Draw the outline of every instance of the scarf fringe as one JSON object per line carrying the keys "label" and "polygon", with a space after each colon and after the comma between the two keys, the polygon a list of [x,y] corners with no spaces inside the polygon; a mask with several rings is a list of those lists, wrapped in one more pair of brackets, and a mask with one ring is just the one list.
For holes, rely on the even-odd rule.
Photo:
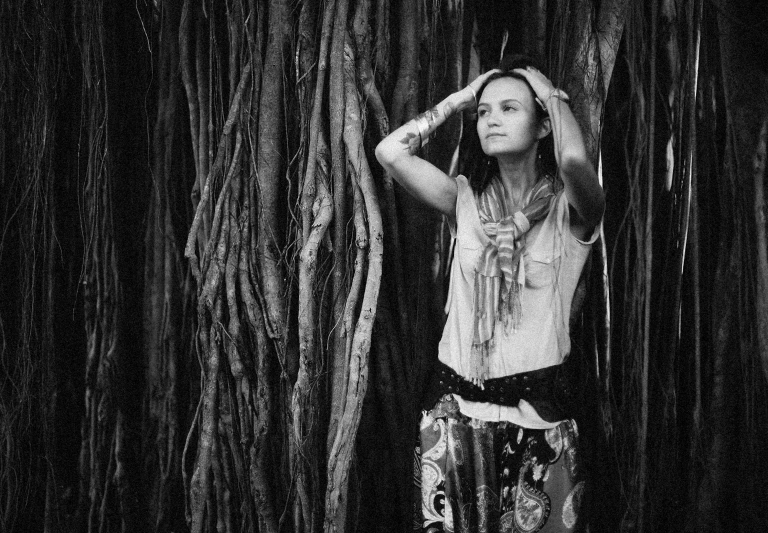
{"label": "scarf fringe", "polygon": [[513,282],[507,291],[501,291],[500,317],[506,334],[518,331],[522,318],[522,305],[521,301],[522,291],[522,287],[518,282]]}
{"label": "scarf fringe", "polygon": [[[488,292],[481,289],[481,287],[494,281],[494,277],[487,277],[477,273],[475,280],[475,294],[478,299],[476,310],[476,328],[488,314],[488,304],[494,304],[493,315],[497,317],[507,335],[516,332],[522,322],[522,305],[521,301],[522,287],[518,282],[511,283],[508,290],[499,290],[499,298],[497,302],[487,302]],[[489,361],[491,353],[495,345],[495,336],[494,331],[496,322],[484,322],[491,330],[483,332],[484,342],[473,342],[470,360],[470,367],[466,377],[470,380],[482,383],[485,379],[489,379],[490,373]],[[495,282],[501,281],[496,277]]]}
{"label": "scarf fringe", "polygon": [[478,344],[472,346],[472,356],[470,359],[470,367],[467,374],[467,379],[474,382],[480,386],[487,379],[489,379],[489,361],[490,353],[493,347],[493,338],[482,343]]}

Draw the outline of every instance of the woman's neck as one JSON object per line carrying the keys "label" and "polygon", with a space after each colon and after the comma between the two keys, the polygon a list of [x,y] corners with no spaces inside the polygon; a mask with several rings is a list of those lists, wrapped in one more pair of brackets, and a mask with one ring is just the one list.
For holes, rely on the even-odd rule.
{"label": "woman's neck", "polygon": [[532,156],[520,158],[498,158],[498,162],[501,181],[504,187],[507,198],[515,206],[523,207],[522,206],[528,193],[533,187],[538,180],[538,171],[536,161],[536,155],[534,151]]}

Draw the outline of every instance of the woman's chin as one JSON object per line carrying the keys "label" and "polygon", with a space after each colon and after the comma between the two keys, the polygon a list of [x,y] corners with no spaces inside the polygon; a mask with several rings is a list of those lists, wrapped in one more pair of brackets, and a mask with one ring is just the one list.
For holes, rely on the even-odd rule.
{"label": "woman's chin", "polygon": [[486,155],[496,157],[509,153],[509,148],[502,145],[496,141],[491,140],[486,142],[484,146],[483,145],[483,150]]}
{"label": "woman's chin", "polygon": [[502,142],[503,138],[495,139],[491,138],[481,145],[486,156],[507,159],[514,159],[527,158],[531,152],[535,157],[536,150],[536,146],[515,146],[514,144],[507,142]]}
{"label": "woman's chin", "polygon": [[521,155],[520,151],[512,149],[509,147],[499,145],[495,145],[491,143],[484,149],[484,153],[488,156],[495,157],[513,157]]}

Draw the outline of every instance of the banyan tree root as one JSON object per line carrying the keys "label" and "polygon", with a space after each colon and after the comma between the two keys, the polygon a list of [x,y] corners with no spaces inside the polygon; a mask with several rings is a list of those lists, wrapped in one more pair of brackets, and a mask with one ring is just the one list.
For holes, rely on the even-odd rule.
{"label": "banyan tree root", "polygon": [[766,205],[765,192],[766,160],[768,156],[768,117],[765,117],[762,123],[758,141],[753,160],[753,175],[755,194],[754,206],[755,220],[757,231],[757,289],[758,293],[757,302],[757,317],[758,325],[757,330],[758,344],[763,371],[768,382],[768,251],[766,221]]}
{"label": "banyan tree root", "polygon": [[[88,149],[88,157],[82,198],[85,212],[84,229],[87,239],[83,270],[87,348],[85,380],[86,409],[82,424],[82,437],[80,457],[80,498],[78,509],[79,526],[90,531],[112,528],[133,529],[136,525],[135,502],[125,474],[132,469],[126,464],[125,441],[127,437],[121,403],[124,380],[123,375],[125,360],[124,340],[120,336],[121,323],[125,320],[113,219],[114,170],[109,156],[108,116],[108,98],[106,85],[104,19],[103,6],[84,2],[76,7],[80,15],[79,35],[82,39],[82,54],[84,103],[83,120]],[[120,518],[110,515],[107,502],[116,497]]]}
{"label": "banyan tree root", "polygon": [[354,55],[351,46],[346,46],[344,67],[346,100],[344,138],[348,158],[357,178],[364,201],[368,223],[369,235],[368,267],[364,292],[360,307],[360,315],[355,329],[349,366],[349,377],[343,412],[329,455],[325,526],[327,532],[345,532],[346,514],[339,511],[346,508],[347,493],[353,448],[362,410],[362,405],[368,383],[368,361],[381,277],[383,250],[382,221],[375,188],[364,149],[358,95],[355,82]]}
{"label": "banyan tree root", "polygon": [[[347,17],[349,0],[337,0],[330,55],[329,103],[330,125],[329,145],[331,154],[332,185],[334,214],[332,239],[333,243],[333,324],[339,324],[343,319],[344,299],[341,295],[347,293],[346,262],[348,213],[347,212],[347,185],[346,156],[344,149],[343,129],[345,125],[344,54],[344,47],[347,34]],[[342,355],[345,348],[345,341],[341,328],[336,327],[333,332],[333,343],[331,353],[333,376],[331,384],[331,409],[329,425],[329,442],[336,430],[343,401],[342,391],[346,389],[346,365]]]}
{"label": "banyan tree root", "polygon": [[[227,3],[229,92],[226,120],[217,123],[223,110],[216,103],[225,93],[220,78],[210,78],[211,70],[221,65],[200,60],[219,55],[214,27],[218,7],[208,5],[208,45],[204,49],[201,37],[207,31],[199,12],[186,6],[181,21],[182,79],[190,104],[190,122],[196,154],[196,188],[201,191],[185,249],[198,283],[198,342],[203,378],[200,404],[187,443],[197,431],[196,453],[188,493],[188,521],[193,532],[210,530],[233,531],[239,526],[275,533],[280,527],[276,506],[281,498],[277,466],[272,459],[275,387],[272,382],[276,373],[271,360],[277,353],[283,380],[285,375],[285,311],[280,253],[284,244],[276,231],[279,210],[284,122],[281,117],[284,71],[289,55],[285,54],[289,36],[287,2],[274,0],[268,7],[258,1]],[[262,42],[263,14],[268,13],[270,33],[264,51]],[[193,73],[190,41],[193,13],[196,18]]]}
{"label": "banyan tree root", "polygon": [[309,120],[309,142],[306,167],[301,195],[302,247],[299,258],[298,326],[299,344],[299,368],[291,400],[293,423],[291,467],[296,477],[296,489],[301,508],[304,530],[315,530],[320,526],[318,518],[320,513],[318,495],[319,491],[320,419],[320,409],[317,402],[321,362],[318,358],[317,330],[318,308],[316,285],[319,252],[322,242],[326,239],[333,214],[333,200],[327,180],[328,163],[324,158],[326,153],[324,135],[320,122],[324,102],[325,86],[335,3],[331,0],[326,6],[322,18],[322,29],[315,86]]}

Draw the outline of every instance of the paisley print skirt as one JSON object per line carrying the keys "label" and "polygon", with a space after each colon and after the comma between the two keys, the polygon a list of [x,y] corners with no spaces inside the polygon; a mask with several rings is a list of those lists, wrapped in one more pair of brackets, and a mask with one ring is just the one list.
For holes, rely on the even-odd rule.
{"label": "paisley print skirt", "polygon": [[554,532],[572,532],[580,530],[579,512],[585,485],[578,449],[578,430],[574,420],[564,421],[555,428],[547,430],[526,429],[508,422],[486,422],[461,415],[453,395],[444,395],[432,410],[423,414],[415,460],[415,512],[414,530],[424,533],[452,532],[461,533],[511,532],[515,533]]}

